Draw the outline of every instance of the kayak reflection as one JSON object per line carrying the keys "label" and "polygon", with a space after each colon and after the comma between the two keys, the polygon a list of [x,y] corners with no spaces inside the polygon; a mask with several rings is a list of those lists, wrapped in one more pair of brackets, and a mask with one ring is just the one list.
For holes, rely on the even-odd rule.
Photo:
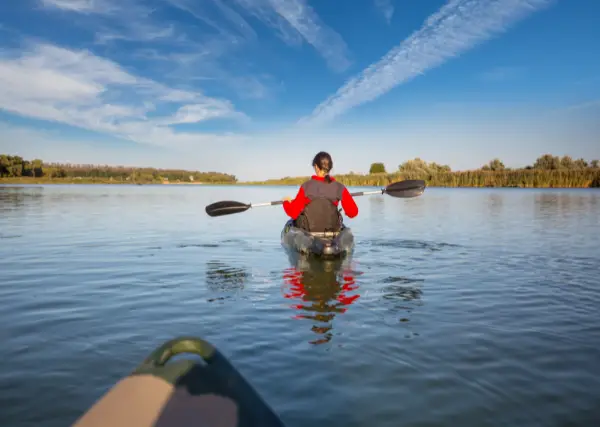
{"label": "kayak reflection", "polygon": [[289,251],[288,256],[292,266],[284,270],[283,278],[284,282],[283,296],[288,299],[297,299],[303,303],[291,305],[291,307],[302,312],[294,316],[295,319],[309,319],[316,322],[310,329],[321,337],[308,342],[312,344],[321,344],[329,342],[333,336],[332,331],[333,327],[332,322],[336,315],[346,312],[349,306],[361,297],[355,291],[359,290],[355,280],[356,273],[350,268],[351,258],[332,260],[326,260],[300,255]]}

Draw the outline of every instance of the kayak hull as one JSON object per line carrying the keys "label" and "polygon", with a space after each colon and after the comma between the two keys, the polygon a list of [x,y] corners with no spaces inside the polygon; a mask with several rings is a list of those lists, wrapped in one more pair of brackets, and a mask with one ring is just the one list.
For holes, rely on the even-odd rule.
{"label": "kayak hull", "polygon": [[340,232],[334,233],[311,233],[294,226],[293,220],[289,220],[285,224],[281,233],[281,241],[283,246],[287,248],[302,254],[311,255],[326,258],[337,258],[342,257],[352,252],[354,248],[354,237],[350,228],[344,226]]}

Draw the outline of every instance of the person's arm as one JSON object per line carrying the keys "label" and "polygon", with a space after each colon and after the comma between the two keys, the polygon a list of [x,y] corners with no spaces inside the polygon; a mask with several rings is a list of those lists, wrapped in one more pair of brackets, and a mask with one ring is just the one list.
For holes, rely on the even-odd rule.
{"label": "person's arm", "polygon": [[302,186],[301,186],[295,198],[291,201],[284,201],[283,206],[284,210],[288,216],[295,220],[300,214],[302,212],[308,201],[306,197]]}
{"label": "person's arm", "polygon": [[354,199],[349,192],[347,188],[344,188],[341,201],[342,207],[345,213],[349,218],[355,218],[358,214],[358,207],[355,202]]}

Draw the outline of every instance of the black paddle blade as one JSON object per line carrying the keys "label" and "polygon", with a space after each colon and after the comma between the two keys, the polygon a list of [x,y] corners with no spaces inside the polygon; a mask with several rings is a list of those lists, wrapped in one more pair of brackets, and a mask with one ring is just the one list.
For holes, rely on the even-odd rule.
{"label": "black paddle blade", "polygon": [[393,197],[404,198],[408,198],[420,196],[425,190],[426,184],[424,180],[407,180],[389,184],[384,190],[384,192]]}
{"label": "black paddle blade", "polygon": [[220,216],[239,213],[243,212],[249,209],[251,205],[239,202],[233,201],[219,201],[206,206],[205,210],[208,215],[212,217]]}

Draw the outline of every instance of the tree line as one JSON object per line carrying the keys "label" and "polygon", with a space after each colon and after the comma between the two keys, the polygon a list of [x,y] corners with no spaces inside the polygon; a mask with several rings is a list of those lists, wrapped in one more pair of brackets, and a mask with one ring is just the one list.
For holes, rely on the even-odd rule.
{"label": "tree line", "polygon": [[233,175],[217,172],[209,172],[191,171],[176,169],[162,169],[143,167],[132,167],[85,164],[53,163],[46,163],[39,159],[26,160],[19,156],[0,154],[0,178],[33,178],[44,181],[49,180],[65,181],[145,183],[180,182],[225,183],[233,184],[237,182],[237,178]]}
{"label": "tree line", "polygon": [[[476,170],[462,171],[452,171],[450,166],[427,161],[417,158],[401,163],[395,172],[387,172],[384,163],[380,162],[372,163],[369,170],[369,174],[359,174],[353,173],[336,175],[336,179],[345,185],[354,186],[383,186],[396,181],[408,179],[422,179],[426,181],[428,186],[451,187],[514,187],[535,188],[540,187],[553,188],[577,188],[600,187],[600,163],[597,159],[588,162],[583,159],[574,160],[569,156],[560,157],[549,154],[543,154],[534,163],[523,168],[507,168],[501,160],[496,158]],[[289,177],[261,182],[254,182],[250,184],[284,185],[298,185],[310,177]]]}
{"label": "tree line", "polygon": [[[597,170],[600,166],[600,160],[594,160],[589,163],[583,158],[575,160],[570,156],[566,155],[562,157],[545,154],[536,159],[533,165],[529,165],[515,170],[529,170],[533,169],[542,170],[549,170],[570,169],[581,170],[589,168]],[[398,172],[416,171],[421,172],[426,175],[451,172],[450,166],[446,165],[439,165],[434,162],[428,163],[416,157],[414,160],[409,160],[399,165]],[[483,171],[498,171],[511,170],[511,168],[507,168],[500,159],[496,158],[479,168]],[[369,174],[386,173],[385,165],[381,162],[371,163]]]}
{"label": "tree line", "polygon": [[[600,187],[600,163],[597,159],[588,162],[583,159],[573,159],[569,156],[562,157],[545,154],[537,158],[534,163],[523,168],[507,168],[501,160],[496,158],[476,170],[464,171],[452,171],[449,166],[423,160],[418,158],[401,163],[396,171],[389,173],[382,162],[372,163],[368,174],[351,173],[336,175],[336,179],[346,185],[353,186],[382,186],[402,179],[424,179],[429,186],[454,187],[568,187],[576,188]],[[239,180],[233,175],[217,172],[203,172],[172,169],[142,168],[86,164],[46,163],[39,159],[26,160],[19,156],[0,155],[0,178],[18,179],[23,177],[43,182],[48,181],[59,181],[101,183],[146,183],[175,182],[198,182],[210,184],[236,184]],[[290,177],[246,184],[285,185],[299,185],[310,177]]]}

